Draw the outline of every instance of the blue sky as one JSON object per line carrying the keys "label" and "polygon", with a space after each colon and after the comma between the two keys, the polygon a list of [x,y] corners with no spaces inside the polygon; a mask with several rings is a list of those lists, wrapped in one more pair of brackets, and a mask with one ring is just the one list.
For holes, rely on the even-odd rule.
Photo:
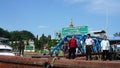
{"label": "blue sky", "polygon": [[111,36],[116,32],[120,32],[120,0],[0,0],[0,27],[4,29],[9,31],[20,30],[27,30],[31,32],[36,36],[36,35],[40,35],[44,33],[45,35],[49,35],[49,34],[53,36],[56,31],[62,29],[60,28],[68,27],[68,26],[72,17],[74,27],[75,26],[81,26],[85,25],[89,27],[89,30],[97,30],[106,29],[106,10],[108,13],[108,35]]}

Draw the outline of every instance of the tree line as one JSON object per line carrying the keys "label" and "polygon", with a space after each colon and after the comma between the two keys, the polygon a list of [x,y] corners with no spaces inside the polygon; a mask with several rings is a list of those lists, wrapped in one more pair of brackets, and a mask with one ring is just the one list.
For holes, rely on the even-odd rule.
{"label": "tree line", "polygon": [[[5,30],[2,28],[0,28],[0,37],[8,38],[10,42],[11,41],[12,42],[11,45],[13,48],[17,48],[16,47],[18,43],[17,41],[21,40],[19,39],[26,40],[26,41],[33,40],[34,41],[35,47],[37,50],[43,49],[43,48],[46,44],[49,49],[52,45],[53,46],[57,44],[57,40],[55,39],[51,39],[51,35],[45,36],[43,33],[41,37],[38,37],[38,34],[35,38],[34,34],[33,34],[29,31],[25,30],[17,31],[19,30],[8,32],[10,31]],[[14,42],[16,43],[13,43]]]}

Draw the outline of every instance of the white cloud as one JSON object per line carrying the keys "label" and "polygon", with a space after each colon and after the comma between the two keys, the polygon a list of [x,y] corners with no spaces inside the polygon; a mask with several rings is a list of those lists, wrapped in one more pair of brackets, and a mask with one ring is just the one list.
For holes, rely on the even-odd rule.
{"label": "white cloud", "polygon": [[114,0],[91,0],[91,1],[86,7],[87,10],[90,11],[98,13],[106,13],[106,9],[108,12],[109,13],[115,13],[120,11],[120,1]]}
{"label": "white cloud", "polygon": [[64,1],[69,3],[73,5],[77,4],[81,4],[81,3],[85,5],[82,7],[85,7],[85,10],[89,12],[96,13],[106,13],[106,10],[108,10],[108,13],[113,14],[120,12],[120,0],[64,0]]}
{"label": "white cloud", "polygon": [[43,29],[48,28],[48,26],[40,25],[38,27],[39,29]]}

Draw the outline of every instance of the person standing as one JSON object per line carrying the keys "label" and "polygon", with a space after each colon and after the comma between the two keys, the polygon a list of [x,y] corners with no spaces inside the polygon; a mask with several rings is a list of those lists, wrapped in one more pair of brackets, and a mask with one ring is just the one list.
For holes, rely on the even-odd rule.
{"label": "person standing", "polygon": [[87,39],[85,40],[86,52],[86,60],[91,60],[92,59],[91,54],[92,49],[91,51],[91,49],[94,43],[94,40],[92,39],[90,34],[87,34]]}
{"label": "person standing", "polygon": [[73,35],[72,37],[69,41],[69,59],[72,59],[70,58],[75,59],[75,56],[77,45],[76,39]]}
{"label": "person standing", "polygon": [[113,59],[117,59],[116,54],[117,56],[117,43],[115,43],[111,45],[112,49],[113,57]]}
{"label": "person standing", "polygon": [[23,56],[24,54],[24,43],[20,38],[18,49],[19,47],[19,56]]}
{"label": "person standing", "polygon": [[68,42],[66,40],[62,46],[62,50],[64,54],[64,58],[68,52]]}
{"label": "person standing", "polygon": [[107,36],[105,35],[104,34],[103,39],[101,42],[101,45],[102,57],[105,62],[107,59],[109,59],[109,55],[110,45],[109,41],[107,40]]}

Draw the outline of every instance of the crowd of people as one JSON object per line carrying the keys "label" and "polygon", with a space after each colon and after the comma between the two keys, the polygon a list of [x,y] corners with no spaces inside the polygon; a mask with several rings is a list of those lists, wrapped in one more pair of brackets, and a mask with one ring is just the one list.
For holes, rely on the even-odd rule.
{"label": "crowd of people", "polygon": [[[76,49],[80,50],[81,48],[81,46],[77,44],[77,39],[73,36],[70,38],[66,40],[68,41],[65,41],[63,46],[62,47],[63,53],[64,51],[64,55],[65,57],[67,53],[69,59],[75,59],[76,55],[75,57]],[[103,61],[110,60],[110,57],[109,59],[110,53],[109,54],[110,50],[110,44],[108,39],[107,41],[107,37],[105,34],[103,37],[103,40],[100,42],[101,48],[100,47],[102,54],[102,59]],[[84,45],[86,49],[86,60],[92,60],[92,55],[91,57],[92,52],[92,48],[95,43],[93,39],[92,39],[90,34],[87,34],[87,37],[84,42]]]}

